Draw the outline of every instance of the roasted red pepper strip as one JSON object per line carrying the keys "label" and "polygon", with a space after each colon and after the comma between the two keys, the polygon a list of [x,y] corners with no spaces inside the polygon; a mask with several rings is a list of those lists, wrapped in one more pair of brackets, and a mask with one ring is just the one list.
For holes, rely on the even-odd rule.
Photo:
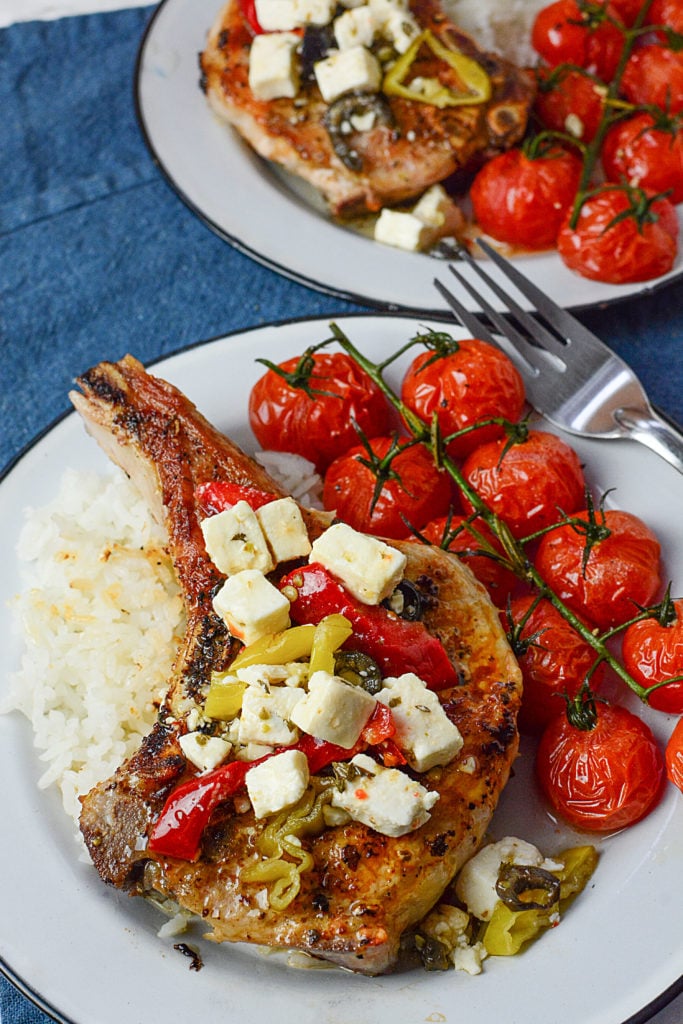
{"label": "roasted red pepper strip", "polygon": [[212,515],[217,514],[233,506],[241,500],[246,501],[250,506],[254,510],[275,500],[278,496],[255,488],[222,481],[212,481],[198,485],[195,491],[195,499],[205,515]]}
{"label": "roasted red pepper strip", "polygon": [[[440,640],[431,634],[421,622],[403,620],[382,606],[369,606],[357,601],[320,563],[311,563],[284,576],[280,584],[281,589],[288,588],[287,595],[291,600],[290,618],[298,624],[311,623],[315,624],[328,614],[339,613],[349,619],[353,627],[353,635],[344,646],[349,649],[360,649],[376,661],[385,675],[400,675],[407,672],[414,672],[433,690],[437,691],[458,685],[458,676]],[[297,596],[292,600],[293,590]]]}
{"label": "roasted red pepper strip", "polygon": [[257,18],[255,0],[240,0],[240,7],[243,14],[250,27],[255,34],[263,34],[265,30],[261,26]]}

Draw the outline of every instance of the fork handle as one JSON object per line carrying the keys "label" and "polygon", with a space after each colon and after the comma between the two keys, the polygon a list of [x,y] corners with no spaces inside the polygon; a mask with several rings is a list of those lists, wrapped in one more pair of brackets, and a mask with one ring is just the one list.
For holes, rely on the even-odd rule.
{"label": "fork handle", "polygon": [[656,413],[651,409],[623,408],[615,411],[614,417],[626,435],[650,448],[683,474],[683,434],[678,428]]}

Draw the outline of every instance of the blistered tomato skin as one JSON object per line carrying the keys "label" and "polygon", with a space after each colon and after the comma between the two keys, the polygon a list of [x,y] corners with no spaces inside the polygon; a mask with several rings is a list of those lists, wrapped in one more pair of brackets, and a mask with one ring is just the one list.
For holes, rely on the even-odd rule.
{"label": "blistered tomato skin", "polygon": [[[556,435],[540,431],[531,430],[525,442],[514,444],[504,451],[507,441],[503,439],[482,446],[474,451],[465,462],[462,469],[464,477],[491,511],[495,512],[518,538],[526,537],[559,521],[563,513],[569,514],[583,506],[585,482],[581,464],[574,450]],[[466,511],[470,511],[468,500],[462,497]]]}
{"label": "blistered tomato skin", "polygon": [[[645,619],[631,625],[624,632],[622,646],[622,656],[625,668],[636,681],[646,688],[670,678],[683,676],[683,598],[674,602],[676,618],[670,625],[663,626],[655,619]],[[683,714],[683,680],[667,684],[653,691],[648,698],[648,702],[652,707],[668,713]]]}
{"label": "blistered tomato skin", "polygon": [[[568,607],[604,631],[624,623],[637,615],[640,609],[651,604],[660,586],[660,545],[654,533],[636,515],[618,510],[606,510],[604,514],[604,524],[610,532],[606,538],[593,544],[584,569],[585,533],[568,524],[559,526],[541,538],[535,560],[535,566],[542,577]],[[584,510],[572,517],[588,524],[589,514]]]}
{"label": "blistered tomato skin", "polygon": [[673,203],[683,202],[683,129],[669,131],[656,128],[656,121],[650,114],[642,113],[617,124],[608,131],[603,144],[601,156],[603,168],[608,180],[614,182],[625,180],[656,193],[661,193],[670,190],[669,200]]}
{"label": "blistered tomato skin", "polygon": [[683,111],[683,51],[674,51],[656,42],[635,48],[626,65],[621,81],[621,92],[628,101],[636,105],[654,105],[671,114],[676,114]]}
{"label": "blistered tomato skin", "polygon": [[[552,67],[567,63],[583,68],[595,74],[605,82],[610,82],[615,75],[624,45],[624,34],[618,27],[606,20],[594,28],[590,26],[576,0],[557,0],[539,11],[532,27],[532,45],[545,62]],[[607,3],[607,9],[613,19],[618,20],[618,12]]]}
{"label": "blistered tomato skin", "polygon": [[570,68],[554,71],[541,68],[536,71],[540,86],[535,103],[535,112],[544,127],[555,131],[567,132],[586,144],[593,140],[603,116],[606,87],[580,71]]}
{"label": "blistered tomato skin", "polygon": [[667,775],[670,781],[675,785],[683,792],[683,719],[679,719],[666,746],[665,757]]}
{"label": "blistered tomato skin", "polygon": [[594,832],[613,832],[631,825],[640,820],[653,809],[661,797],[665,772],[664,758],[650,729],[643,721],[623,706],[597,703],[597,724],[590,730],[581,730],[571,725],[563,711],[546,727],[538,747],[536,762],[536,774],[541,788],[555,812],[573,827]]}
{"label": "blistered tomato skin", "polygon": [[[507,356],[497,348],[479,339],[464,339],[457,342],[457,351],[438,358],[430,351],[423,352],[413,360],[403,379],[401,397],[404,403],[426,423],[430,423],[436,412],[443,438],[484,419],[498,417],[514,422],[520,418],[525,402],[524,386],[520,374]],[[504,428],[490,424],[448,443],[449,454],[455,457],[464,457],[480,444],[501,436]]]}
{"label": "blistered tomato skin", "polygon": [[[265,450],[292,452],[309,459],[321,473],[333,459],[358,443],[358,434],[353,425],[355,421],[367,437],[387,433],[393,422],[393,416],[385,397],[362,369],[345,353],[318,352],[313,355],[314,369],[308,380],[310,395],[301,387],[293,387],[275,371],[269,369],[254,385],[249,398],[249,422],[258,442]],[[284,373],[294,374],[301,359],[295,357],[278,364]]]}

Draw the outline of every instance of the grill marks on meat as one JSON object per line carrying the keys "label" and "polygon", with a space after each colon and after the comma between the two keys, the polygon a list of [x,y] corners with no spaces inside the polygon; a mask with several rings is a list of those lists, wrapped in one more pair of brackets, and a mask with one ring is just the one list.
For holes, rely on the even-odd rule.
{"label": "grill marks on meat", "polygon": [[360,172],[349,169],[335,153],[323,121],[327,108],[314,82],[304,82],[296,99],[256,100],[248,85],[249,52],[253,36],[241,13],[238,0],[228,0],[211,29],[204,52],[200,55],[201,83],[212,109],[242,135],[258,154],[308,181],[325,197],[333,214],[340,216],[370,212],[411,198],[456,173],[475,170],[484,160],[522,140],[534,91],[531,76],[494,54],[481,52],[474,42],[447,19],[437,0],[413,0],[410,5],[418,23],[447,45],[480,62],[492,81],[492,97],[487,103],[442,109],[394,96],[387,96],[393,124],[376,124],[369,132],[356,132],[349,137],[363,164]]}
{"label": "grill marks on meat", "polygon": [[[227,666],[234,653],[230,637],[211,609],[211,591],[220,577],[206,556],[193,494],[195,485],[210,479],[225,479],[281,493],[265,471],[207,423],[187,399],[169,385],[148,375],[137,361],[128,356],[116,364],[102,363],[81,378],[72,400],[92,433],[112,459],[133,475],[168,528],[170,547],[186,602],[188,623],[158,723],[133,757],[82,799],[81,828],[95,867],[105,881],[137,895],[161,894],[205,919],[212,938],[221,941],[242,941],[299,949],[362,973],[378,974],[395,968],[402,933],[416,924],[437,901],[454,874],[480,844],[517,751],[516,717],[521,693],[519,672],[494,610],[480,585],[453,555],[414,542],[395,543],[408,556],[407,578],[429,584],[433,595],[424,623],[441,637],[463,683],[444,695],[446,711],[462,732],[465,749],[450,765],[429,772],[422,782],[441,794],[427,824],[400,839],[387,838],[354,821],[303,841],[314,857],[314,868],[301,876],[301,892],[284,913],[263,907],[256,897],[262,885],[242,882],[242,867],[253,858],[255,840],[268,821],[257,821],[251,812],[236,814],[231,801],[219,807],[205,833],[200,858],[191,863],[146,852],[143,843],[170,790],[190,773],[178,743],[185,715],[200,697],[212,669]],[[322,514],[304,512],[312,535],[324,529],[329,520]]]}

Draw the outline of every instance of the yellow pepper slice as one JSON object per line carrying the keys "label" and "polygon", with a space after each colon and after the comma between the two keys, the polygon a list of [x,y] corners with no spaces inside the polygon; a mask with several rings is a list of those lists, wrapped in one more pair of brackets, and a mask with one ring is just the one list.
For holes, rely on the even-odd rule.
{"label": "yellow pepper slice", "polygon": [[334,656],[339,647],[352,635],[353,628],[349,620],[341,614],[334,613],[324,617],[316,626],[310,656],[310,666],[309,671],[311,675],[316,671],[322,670],[334,675]]}
{"label": "yellow pepper slice", "polygon": [[229,721],[236,717],[241,709],[243,697],[247,684],[226,673],[213,673],[211,684],[204,708],[204,713],[208,718]]}
{"label": "yellow pepper slice", "polygon": [[[460,52],[445,46],[428,28],[418,36],[404,54],[399,57],[385,75],[382,87],[384,93],[435,106],[440,109],[447,107],[485,103],[490,98],[492,89],[490,77],[479,63]],[[408,77],[421,49],[425,44],[438,59],[445,62],[457,76],[458,88],[452,88],[444,84],[438,78],[415,76],[408,82]]]}
{"label": "yellow pepper slice", "polygon": [[268,634],[260,638],[253,643],[243,648],[234,660],[230,668],[230,673],[235,673],[238,669],[257,664],[283,664],[310,656],[316,625],[306,624],[287,629],[278,633]]}

